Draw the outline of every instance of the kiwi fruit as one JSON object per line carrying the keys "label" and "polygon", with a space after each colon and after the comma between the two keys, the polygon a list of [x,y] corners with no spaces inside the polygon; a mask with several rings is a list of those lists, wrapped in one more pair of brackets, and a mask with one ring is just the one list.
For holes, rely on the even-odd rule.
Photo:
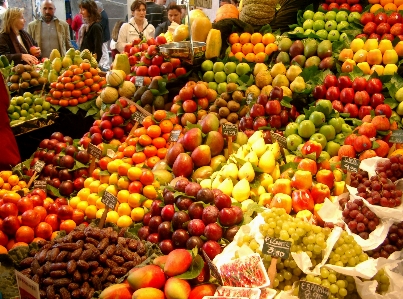
{"label": "kiwi fruit", "polygon": [[212,112],[218,112],[218,107],[216,105],[212,105],[211,107],[210,105],[209,111]]}
{"label": "kiwi fruit", "polygon": [[13,83],[18,83],[20,79],[21,78],[17,75],[12,75],[9,79],[10,82]]}
{"label": "kiwi fruit", "polygon": [[23,72],[21,75],[22,80],[26,81],[30,81],[31,79],[31,75],[27,72]]}
{"label": "kiwi fruit", "polygon": [[47,80],[45,77],[39,77],[38,79],[38,83],[41,85],[46,84]]}
{"label": "kiwi fruit", "polygon": [[230,110],[226,107],[221,107],[219,110],[219,114],[221,118],[225,118],[230,114]]}
{"label": "kiwi fruit", "polygon": [[230,93],[236,91],[238,87],[237,84],[236,84],[232,82],[230,83],[228,83],[226,89],[228,93]]}
{"label": "kiwi fruit", "polygon": [[221,98],[228,102],[229,101],[231,100],[231,95],[229,93],[225,92],[221,94]]}
{"label": "kiwi fruit", "polygon": [[15,91],[19,89],[19,84],[18,83],[14,83],[12,84],[11,84],[9,88],[11,92],[12,91]]}
{"label": "kiwi fruit", "polygon": [[232,123],[234,124],[236,123],[238,119],[238,115],[235,113],[231,113],[227,116],[227,120]]}
{"label": "kiwi fruit", "polygon": [[228,122],[226,118],[222,118],[219,120],[220,124],[221,125]]}
{"label": "kiwi fruit", "polygon": [[31,71],[30,74],[32,78],[39,78],[40,74],[36,71]]}
{"label": "kiwi fruit", "polygon": [[243,100],[244,96],[242,92],[237,90],[233,92],[232,95],[232,100],[233,100],[237,102],[239,102]]}
{"label": "kiwi fruit", "polygon": [[25,89],[29,88],[30,86],[28,82],[23,82],[20,84],[20,88]]}
{"label": "kiwi fruit", "polygon": [[240,104],[237,102],[232,100],[230,101],[229,101],[227,106],[231,112],[237,112],[240,108]]}
{"label": "kiwi fruit", "polygon": [[239,117],[242,117],[246,115],[249,111],[249,107],[246,105],[244,105],[241,110],[240,110],[238,114],[239,114]]}
{"label": "kiwi fruit", "polygon": [[30,81],[30,85],[33,86],[38,86],[39,84],[38,80],[34,78],[35,79],[31,79]]}
{"label": "kiwi fruit", "polygon": [[150,104],[146,104],[144,107],[144,108],[147,112],[152,113],[152,108]]}
{"label": "kiwi fruit", "polygon": [[18,74],[22,74],[25,70],[24,65],[22,64],[18,64],[15,68],[15,72]]}
{"label": "kiwi fruit", "polygon": [[226,101],[222,98],[217,98],[214,104],[218,107],[220,108],[222,107],[226,107],[227,105],[227,101]]}
{"label": "kiwi fruit", "polygon": [[30,72],[33,71],[32,66],[28,65],[24,65],[24,68],[26,72]]}

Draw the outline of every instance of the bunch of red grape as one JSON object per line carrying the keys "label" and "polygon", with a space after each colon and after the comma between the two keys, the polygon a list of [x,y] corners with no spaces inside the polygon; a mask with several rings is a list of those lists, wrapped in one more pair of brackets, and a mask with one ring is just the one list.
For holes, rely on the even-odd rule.
{"label": "bunch of red grape", "polygon": [[383,257],[388,259],[389,255],[396,251],[401,250],[403,249],[403,222],[401,222],[397,224],[393,224],[389,229],[388,235],[386,237],[383,243],[375,249],[370,251],[368,251],[368,255],[374,258]]}
{"label": "bunch of red grape", "polygon": [[344,222],[347,224],[352,233],[357,234],[364,239],[368,239],[371,232],[376,229],[376,228],[379,223],[379,219],[369,208],[365,206],[362,199],[356,199],[347,203],[342,213]]}
{"label": "bunch of red grape", "polygon": [[376,171],[379,176],[384,178],[388,178],[393,182],[401,178],[403,178],[403,156],[401,155],[396,155],[389,158],[389,160],[379,161],[378,160],[376,167]]}

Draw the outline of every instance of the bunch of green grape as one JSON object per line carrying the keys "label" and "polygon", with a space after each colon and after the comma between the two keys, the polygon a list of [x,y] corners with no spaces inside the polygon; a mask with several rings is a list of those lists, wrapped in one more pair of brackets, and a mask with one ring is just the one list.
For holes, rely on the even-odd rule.
{"label": "bunch of green grape", "polygon": [[330,254],[328,262],[330,264],[343,267],[353,267],[360,263],[365,261],[368,259],[368,255],[362,251],[362,247],[354,240],[355,239],[344,230],[338,240],[334,246],[332,251]]}
{"label": "bunch of green grape", "polygon": [[376,280],[378,283],[376,291],[379,294],[384,295],[388,291],[390,283],[389,278],[385,272],[384,269],[382,269],[377,272],[377,274],[370,280]]}

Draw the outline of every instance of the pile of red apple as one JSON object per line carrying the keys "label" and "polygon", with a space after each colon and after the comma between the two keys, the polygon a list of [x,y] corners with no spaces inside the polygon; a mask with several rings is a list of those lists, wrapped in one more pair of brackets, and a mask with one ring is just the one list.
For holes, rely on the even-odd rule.
{"label": "pile of red apple", "polygon": [[66,136],[59,132],[54,132],[49,139],[45,139],[40,142],[39,147],[35,153],[30,165],[30,169],[24,171],[25,175],[30,176],[34,175],[34,166],[37,161],[40,160],[46,163],[37,180],[46,180],[48,184],[59,189],[60,194],[64,196],[68,196],[75,191],[78,191],[84,187],[84,178],[89,176],[87,167],[73,170],[76,164],[76,161],[86,165],[89,163],[90,157],[86,150],[79,150],[77,146],[73,144],[73,138]]}
{"label": "pile of red apple", "polygon": [[166,75],[168,81],[180,76],[186,74],[186,70],[183,66],[182,68],[180,59],[176,58],[164,59],[164,57],[160,54],[158,46],[166,43],[167,42],[164,36],[157,36],[155,39],[151,38],[147,40],[141,40],[138,38],[133,39],[132,45],[125,45],[124,51],[128,56],[132,74],[127,74],[126,80],[135,83],[135,76],[146,76],[153,77]]}
{"label": "pile of red apple", "polygon": [[320,4],[320,8],[325,11],[330,11],[334,9],[341,10],[347,10],[351,12],[355,12],[362,13],[363,9],[361,4],[359,4],[360,0],[326,0],[325,3]]}
{"label": "pile of red apple", "polygon": [[[152,204],[150,212],[145,215],[143,221],[144,226],[139,230],[138,235],[142,240],[147,240],[153,243],[159,244],[161,250],[165,255],[177,248],[183,248],[192,249],[195,247],[202,248],[211,259],[221,252],[221,247],[218,242],[223,238],[232,241],[239,228],[238,225],[243,221],[243,213],[240,207],[236,206],[232,206],[231,198],[217,189],[212,190],[203,188],[198,183],[190,182],[186,179],[178,179],[175,185],[175,190],[165,189],[163,194],[164,202],[155,199]],[[181,192],[182,195],[174,197],[175,192]]]}
{"label": "pile of red apple", "polygon": [[366,12],[362,14],[360,21],[363,26],[364,24],[363,33],[355,37],[358,38],[364,38],[375,39],[375,37],[379,41],[383,39],[388,39],[392,41],[397,37],[401,40],[403,40],[403,19],[402,15],[398,12],[392,12],[389,16],[384,12],[380,12],[376,14],[370,12]]}
{"label": "pile of red apple", "polygon": [[392,111],[389,105],[384,104],[385,97],[382,93],[383,86],[381,80],[374,78],[367,80],[362,77],[356,77],[352,82],[349,76],[341,76],[338,78],[334,75],[327,75],[324,80],[323,84],[315,87],[313,92],[313,96],[316,100],[323,99],[330,100],[334,109],[341,113],[349,113],[351,118],[356,118],[363,119],[366,115],[370,115],[371,111],[375,109],[375,115],[384,115],[388,118],[390,118]]}
{"label": "pile of red apple", "polygon": [[272,89],[269,96],[262,94],[258,96],[256,103],[252,105],[248,115],[241,118],[239,124],[239,129],[244,132],[249,137],[260,128],[269,126],[272,128],[279,129],[285,127],[290,122],[290,118],[293,122],[297,118],[299,114],[294,106],[287,108],[281,105],[281,102],[283,98],[283,89],[277,86]]}

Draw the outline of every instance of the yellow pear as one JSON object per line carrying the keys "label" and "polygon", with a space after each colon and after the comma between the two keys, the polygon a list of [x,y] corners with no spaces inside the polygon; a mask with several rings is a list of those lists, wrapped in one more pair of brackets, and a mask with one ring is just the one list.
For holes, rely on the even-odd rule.
{"label": "yellow pear", "polygon": [[246,200],[241,203],[242,205],[241,209],[242,209],[243,212],[246,212],[248,208],[249,205],[254,203],[255,202],[251,199],[248,199]]}
{"label": "yellow pear", "polygon": [[366,50],[368,53],[371,50],[378,49],[378,40],[376,39],[368,39],[367,41],[366,39],[363,49]]}
{"label": "yellow pear", "polygon": [[379,76],[383,75],[384,71],[384,66],[380,65],[373,65],[371,68],[370,72],[371,74],[376,71]]}
{"label": "yellow pear", "polygon": [[286,68],[282,62],[274,64],[270,72],[271,76],[274,78],[278,75],[280,74],[285,75],[286,73]]}
{"label": "yellow pear", "polygon": [[288,163],[293,162],[296,156],[297,155],[290,154],[288,155],[286,155],[286,163]]}
{"label": "yellow pear", "polygon": [[275,77],[274,78],[272,82],[272,86],[275,87],[275,86],[279,87],[286,86],[284,87],[289,87],[289,81],[285,75],[281,74],[280,74]]}
{"label": "yellow pear", "polygon": [[290,84],[290,87],[291,91],[296,92],[302,92],[306,87],[304,79],[300,76],[297,76],[294,81]]}
{"label": "yellow pear", "polygon": [[266,151],[261,157],[259,160],[259,162],[258,167],[262,169],[265,173],[271,173],[275,168],[276,163],[275,158],[272,152],[270,151]]}
{"label": "yellow pear", "polygon": [[261,131],[255,131],[248,140],[248,144],[251,145],[253,145],[259,138],[263,138],[263,132]]}
{"label": "yellow pear", "polygon": [[251,149],[256,153],[257,157],[261,157],[264,153],[266,150],[266,146],[265,142],[263,138],[259,138],[252,146]]}
{"label": "yellow pear", "polygon": [[300,76],[299,75],[302,71],[301,67],[297,65],[291,65],[287,71],[286,73],[286,77],[287,77],[289,81],[294,81],[296,77]]}
{"label": "yellow pear", "polygon": [[272,198],[272,194],[268,193],[264,193],[259,196],[259,200],[258,204],[262,206],[265,206],[270,204]]}
{"label": "yellow pear", "polygon": [[370,73],[370,67],[368,63],[369,62],[360,62],[362,63],[358,63],[357,66],[359,68],[363,71],[364,75],[369,75]]}
{"label": "yellow pear", "polygon": [[379,47],[378,47],[382,54],[387,50],[392,50],[393,48],[392,42],[391,41],[387,39],[384,39],[379,42]]}
{"label": "yellow pear", "polygon": [[266,191],[264,187],[260,185],[258,188],[254,188],[250,190],[251,197],[256,197],[261,195],[262,194],[266,193]]}
{"label": "yellow pear", "polygon": [[358,50],[363,49],[364,45],[364,41],[362,39],[358,38],[356,39],[355,39],[351,42],[350,47],[353,51],[353,52],[357,52]]}
{"label": "yellow pear", "polygon": [[213,190],[214,189],[217,189],[220,184],[221,184],[222,180],[220,175],[217,175],[213,181],[211,186]]}
{"label": "yellow pear", "polygon": [[267,65],[264,63],[256,63],[256,64],[253,71],[254,76],[256,76],[260,71],[264,71],[268,69]]}
{"label": "yellow pear", "polygon": [[272,177],[275,182],[280,176],[280,170],[278,162],[275,166],[274,170],[269,174],[272,176]]}
{"label": "yellow pear", "polygon": [[202,188],[211,189],[212,185],[212,180],[210,179],[203,179],[200,183],[200,184]]}
{"label": "yellow pear", "polygon": [[245,179],[249,182],[253,181],[253,180],[255,177],[255,173],[251,163],[250,162],[246,162],[239,170],[238,173],[238,177],[240,180]]}
{"label": "yellow pear", "polygon": [[231,179],[227,178],[219,185],[217,189],[221,190],[223,193],[229,196],[231,196],[233,188],[234,188],[233,183]]}
{"label": "yellow pear", "polygon": [[237,179],[238,177],[238,168],[234,163],[230,163],[228,164],[223,166],[223,167],[221,170],[221,174],[223,178]]}
{"label": "yellow pear", "polygon": [[276,160],[280,158],[281,154],[280,147],[278,143],[279,142],[275,142],[275,143],[267,145],[268,146],[268,150],[270,150],[273,154]]}
{"label": "yellow pear", "polygon": [[250,189],[249,181],[245,178],[243,179],[242,179],[233,187],[232,192],[232,197],[239,202],[242,202],[246,200],[250,197],[251,190]]}
{"label": "yellow pear", "polygon": [[245,160],[248,161],[256,166],[258,165],[258,162],[259,160],[255,152],[251,151],[250,153],[246,155]]}
{"label": "yellow pear", "polygon": [[384,69],[383,75],[393,75],[397,72],[398,68],[396,64],[387,64]]}
{"label": "yellow pear", "polygon": [[273,184],[273,179],[270,174],[266,173],[263,173],[259,178],[261,185],[262,186],[267,190],[265,191],[268,191],[268,187]]}
{"label": "yellow pear", "polygon": [[395,97],[395,98],[398,102],[402,102],[403,100],[403,87],[402,87],[396,92]]}

